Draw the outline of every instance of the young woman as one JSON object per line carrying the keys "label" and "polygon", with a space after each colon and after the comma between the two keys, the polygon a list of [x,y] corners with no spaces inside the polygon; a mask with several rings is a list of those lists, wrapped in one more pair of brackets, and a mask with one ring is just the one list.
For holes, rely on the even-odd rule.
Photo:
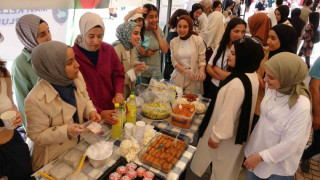
{"label": "young woman", "polygon": [[[17,130],[10,130],[5,127],[1,119],[0,120],[0,179],[27,179],[31,176],[32,172],[31,161],[29,149],[27,144],[23,140]],[[11,80],[10,75],[8,71],[5,67],[5,62],[0,60],[0,115],[4,112],[9,110],[13,110],[17,112],[15,119],[12,123],[13,126],[16,127],[22,124],[22,116],[20,112],[17,108],[13,103],[12,93]],[[0,34],[0,42],[3,40],[1,32]]]}
{"label": "young woman", "polygon": [[262,40],[262,43],[264,51],[264,57],[257,72],[259,83],[259,89],[258,94],[253,121],[252,126],[254,127],[259,118],[260,114],[260,105],[262,100],[264,96],[265,89],[265,83],[263,82],[264,72],[264,63],[268,60],[269,52],[269,48],[267,45],[268,38],[268,34],[270,30],[271,22],[268,16],[264,13],[257,13],[249,17],[248,22],[249,29],[253,39],[257,37]]}
{"label": "young woman", "polygon": [[251,39],[247,38],[241,38],[233,43],[230,53],[227,54],[228,58],[228,65],[232,68],[231,73],[220,85],[216,101],[211,101],[210,105],[205,116],[209,117],[210,121],[203,136],[200,140],[195,154],[191,163],[191,169],[197,176],[201,177],[208,167],[212,162],[212,169],[211,180],[224,180],[237,179],[241,169],[241,165],[244,158],[243,148],[244,149],[243,143],[246,142],[250,132],[251,124],[257,97],[259,84],[256,72],[264,55],[262,46]]}
{"label": "young woman", "polygon": [[136,51],[134,48],[135,47],[139,45],[140,36],[140,32],[141,28],[138,24],[134,22],[129,21],[119,25],[116,30],[116,35],[118,39],[119,40],[114,43],[113,44],[116,52],[119,59],[123,65],[125,73],[125,82],[123,94],[124,94],[124,98],[126,98],[130,95],[133,90],[135,86],[137,77],[148,68],[142,63],[138,62]]}
{"label": "young woman", "polygon": [[[186,10],[182,9],[177,9],[173,14],[170,19],[168,23],[169,28],[169,32],[167,37],[166,40],[168,44],[170,44],[171,40],[176,37],[178,36],[177,29],[177,25],[179,17],[183,15],[189,15],[189,14]],[[165,69],[163,74],[164,78],[165,79],[169,80],[171,77],[172,72],[174,71],[174,66],[173,68],[171,57],[171,53],[170,48],[167,53],[165,55]]]}
{"label": "young woman", "polygon": [[289,20],[292,25],[295,29],[297,33],[299,40],[300,40],[303,34],[302,35],[302,31],[305,25],[305,23],[300,17],[301,13],[301,9],[300,8],[296,8],[291,11],[291,18]]}
{"label": "young woman", "polygon": [[303,44],[300,50],[299,55],[305,57],[305,60],[308,67],[309,70],[310,68],[310,57],[312,53],[313,49],[314,43],[317,43],[315,39],[317,38],[315,37],[320,35],[318,34],[319,20],[319,13],[317,12],[313,12],[309,14],[309,23],[306,28],[305,33],[303,36],[304,43]]}
{"label": "young woman", "polygon": [[24,127],[26,128],[26,121],[24,117],[25,116],[24,109],[24,101],[28,94],[31,90],[37,83],[38,77],[35,73],[32,67],[31,60],[31,52],[37,45],[47,41],[51,41],[51,35],[48,24],[40,17],[32,14],[28,14],[20,17],[16,24],[16,32],[19,39],[24,46],[22,52],[13,62],[11,71],[12,75],[12,83],[16,98],[18,107],[22,114],[22,118]]}
{"label": "young woman", "polygon": [[162,30],[159,26],[159,23],[158,10],[154,5],[150,4],[146,4],[142,7],[147,9],[147,13],[143,14],[145,21],[146,27],[145,36],[147,36],[150,40],[150,44],[149,48],[153,49],[151,50],[157,53],[150,57],[144,57],[140,58],[140,62],[145,62],[145,65],[148,66],[148,70],[147,70],[141,74],[141,81],[148,84],[153,74],[153,70],[155,67],[156,71],[156,76],[161,76],[161,62],[160,51],[163,53],[167,53],[168,49],[168,45],[165,39],[164,40],[164,35]]}
{"label": "young woman", "polygon": [[77,38],[73,47],[76,60],[80,65],[80,69],[86,83],[88,92],[97,110],[105,121],[110,124],[114,124],[118,121],[112,117],[114,114],[114,103],[121,103],[124,101],[123,92],[125,75],[123,66],[119,60],[114,48],[109,44],[102,42],[104,35],[104,24],[100,16],[94,13],[87,12],[80,19],[79,25],[81,34]]}
{"label": "young woman", "polygon": [[205,45],[201,37],[194,35],[193,28],[193,23],[191,18],[187,15],[181,15],[178,21],[177,30],[179,37],[176,37],[171,41],[170,46],[172,61],[172,63],[175,69],[171,76],[175,83],[175,85],[182,88],[184,93],[186,94],[195,92],[196,86],[198,81],[202,82],[205,78],[205,67],[206,63],[205,58],[205,52],[206,50]]}
{"label": "young woman", "polygon": [[199,26],[199,18],[203,12],[203,6],[201,4],[197,3],[195,3],[194,5],[193,3],[192,10],[190,12],[190,17],[192,18],[193,22],[193,31],[197,33],[200,33],[200,29],[201,30]]}
{"label": "young woman", "polygon": [[199,26],[200,32],[205,30],[207,25],[208,25],[208,17],[212,12],[212,2],[209,0],[202,0],[198,3],[201,4],[203,7],[203,12],[198,19],[199,19]]}
{"label": "young woman", "polygon": [[269,32],[269,37],[267,41],[268,47],[269,45],[269,59],[276,54],[280,53],[281,52],[290,52],[295,54],[297,51],[297,47],[298,39],[292,37],[297,37],[297,35],[295,30],[293,27],[282,24],[277,24],[276,26],[272,27],[270,31]]}
{"label": "young woman", "polygon": [[34,142],[34,146],[32,154],[32,166],[34,171],[39,169],[61,155],[61,154],[75,146],[81,139],[80,134],[83,130],[83,126],[79,125],[84,122],[84,118],[96,121],[100,121],[101,119],[88,95],[87,88],[81,73],[79,73],[79,65],[77,62],[72,48],[63,43],[56,41],[50,41],[39,45],[32,51],[32,64],[35,72],[41,79],[28,95],[25,101],[25,108],[26,118],[28,123],[27,130],[28,137]]}
{"label": "young woman", "polygon": [[246,178],[247,180],[274,179],[292,180],[297,169],[304,149],[310,135],[311,125],[311,97],[308,88],[303,82],[309,73],[307,67],[303,62],[301,58],[293,53],[284,52],[275,55],[265,63],[265,70],[266,74],[264,80],[267,84],[267,90],[261,105],[261,115],[259,120],[251,135],[250,139],[245,149],[246,160],[243,165],[248,169]]}
{"label": "young woman", "polygon": [[[227,69],[228,65],[227,60],[227,55],[230,51],[233,42],[238,39],[244,36],[245,35],[246,23],[242,19],[238,18],[233,18],[230,22],[227,26],[227,27],[223,35],[219,45],[216,48],[210,59],[206,68],[207,72],[210,76],[208,81],[206,81],[205,89],[204,94],[205,97],[212,98],[216,95],[219,85],[220,81],[225,79],[230,73]],[[202,127],[205,128],[207,127]]]}
{"label": "young woman", "polygon": [[222,3],[219,1],[214,1],[212,5],[212,6],[213,11],[216,11],[221,12],[222,8]]}
{"label": "young woman", "polygon": [[290,11],[288,6],[286,5],[282,5],[280,6],[276,9],[274,13],[275,13],[276,21],[277,19],[277,24],[284,24],[289,26],[293,26],[292,25],[289,20],[288,18],[289,14]]}
{"label": "young woman", "polygon": [[237,17],[234,15],[233,14],[232,10],[233,12],[234,2],[231,0],[226,0],[223,12],[224,17],[224,21],[223,19],[225,26],[229,23],[232,18]]}

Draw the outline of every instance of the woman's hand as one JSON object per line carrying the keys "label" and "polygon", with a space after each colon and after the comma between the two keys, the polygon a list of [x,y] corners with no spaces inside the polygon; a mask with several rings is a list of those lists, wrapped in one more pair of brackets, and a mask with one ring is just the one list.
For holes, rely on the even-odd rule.
{"label": "woman's hand", "polygon": [[188,69],[183,72],[186,73],[191,81],[196,81],[197,79],[197,78],[193,73],[191,69]]}
{"label": "woman's hand", "polygon": [[117,115],[115,112],[115,110],[105,110],[101,112],[101,116],[103,120],[104,118],[104,122],[109,124],[113,125],[118,123],[118,120],[112,117],[116,117]]}
{"label": "woman's hand", "polygon": [[252,171],[254,171],[256,167],[259,163],[263,161],[261,156],[258,154],[253,154],[247,158],[243,165],[249,170]]}
{"label": "woman's hand", "polygon": [[155,29],[153,30],[156,36],[160,36],[159,25],[159,23],[157,23]]}
{"label": "woman's hand", "polygon": [[95,122],[100,122],[101,120],[101,116],[95,111],[91,111],[89,115],[90,120],[93,120]]}
{"label": "woman's hand", "polygon": [[208,146],[214,149],[218,148],[217,143],[211,139],[211,136],[208,141]]}
{"label": "woman's hand", "polygon": [[117,103],[121,104],[125,101],[124,100],[123,94],[119,93],[116,93],[116,94],[112,101],[114,104]]}
{"label": "woman's hand", "polygon": [[259,84],[259,85],[261,88],[265,88],[265,84],[261,76],[259,76],[261,75],[257,73]]}
{"label": "woman's hand", "polygon": [[198,76],[197,80],[198,79],[200,81],[204,81],[206,77],[206,75],[204,71],[205,70],[200,70]]}
{"label": "woman's hand", "polygon": [[84,131],[84,127],[81,125],[74,123],[70,124],[69,124],[67,128],[67,131],[68,135],[76,137],[77,136]]}
{"label": "woman's hand", "polygon": [[157,53],[157,51],[152,51],[152,48],[148,48],[146,51],[145,56],[150,57]]}
{"label": "woman's hand", "polygon": [[12,126],[16,127],[22,124],[22,116],[20,111],[18,110],[16,110],[17,114],[16,114],[15,118],[11,123]]}
{"label": "woman's hand", "polygon": [[133,66],[135,67],[133,68],[135,73],[138,74],[143,72],[149,68],[143,63],[137,63]]}
{"label": "woman's hand", "polygon": [[147,14],[148,11],[147,8],[141,8],[139,7],[135,9],[135,13],[146,14]]}

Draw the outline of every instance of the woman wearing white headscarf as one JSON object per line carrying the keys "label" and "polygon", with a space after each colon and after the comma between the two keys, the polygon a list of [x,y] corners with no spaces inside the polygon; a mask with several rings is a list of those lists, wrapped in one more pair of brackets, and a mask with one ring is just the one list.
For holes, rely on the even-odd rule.
{"label": "woman wearing white headscarf", "polygon": [[114,103],[123,103],[124,99],[123,97],[124,79],[125,78],[123,66],[119,60],[114,48],[110,45],[101,41],[103,40],[105,27],[101,18],[98,14],[87,12],[80,19],[79,26],[81,34],[77,38],[73,48],[77,62],[80,64],[80,69],[86,83],[88,92],[97,110],[105,121],[110,124],[116,124],[117,120],[111,117],[115,116],[114,111]]}
{"label": "woman wearing white headscarf", "polygon": [[118,26],[116,32],[116,36],[119,40],[114,43],[113,44],[116,52],[119,59],[122,63],[124,67],[125,75],[125,81],[124,90],[123,94],[126,99],[134,89],[137,77],[147,68],[144,64],[145,63],[140,63],[139,64],[138,59],[135,48],[134,47],[139,45],[140,35],[140,31],[141,29],[137,23],[130,21],[123,23]]}
{"label": "woman wearing white headscarf", "polygon": [[219,44],[223,35],[224,31],[224,29],[223,16],[221,12],[215,11],[208,16],[208,23],[204,31],[201,31],[199,35],[200,35],[205,42],[208,48],[210,47],[214,52],[214,50]]}
{"label": "woman wearing white headscarf", "polygon": [[32,68],[31,61],[31,53],[34,48],[39,44],[51,40],[51,34],[47,23],[40,17],[32,14],[28,14],[20,17],[16,24],[16,32],[18,37],[20,41],[24,46],[22,52],[14,61],[12,65],[11,73],[12,79],[12,83],[16,98],[19,110],[21,111],[23,118],[23,124],[25,128],[27,124],[25,120],[24,109],[24,101],[26,97],[31,90],[37,83],[38,77]]}
{"label": "woman wearing white headscarf", "polygon": [[97,121],[101,119],[93,105],[89,97],[86,89],[86,85],[79,70],[79,65],[75,59],[73,50],[65,44],[57,41],[49,41],[41,44],[34,49],[32,53],[32,64],[35,72],[41,79],[28,95],[25,101],[25,108],[26,118],[28,123],[27,130],[28,137],[34,142],[34,146],[32,154],[32,164],[33,170],[37,170],[50,162],[77,144],[81,139],[80,133],[83,132],[83,126],[84,118]]}

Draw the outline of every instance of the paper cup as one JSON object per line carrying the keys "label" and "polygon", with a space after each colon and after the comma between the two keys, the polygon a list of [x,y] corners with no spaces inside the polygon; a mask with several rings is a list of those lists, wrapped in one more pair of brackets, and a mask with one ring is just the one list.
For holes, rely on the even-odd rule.
{"label": "paper cup", "polygon": [[0,118],[1,118],[6,128],[10,130],[15,128],[15,127],[11,125],[12,121],[14,120],[17,113],[15,112],[17,111],[7,111],[3,113],[2,113]]}
{"label": "paper cup", "polygon": [[143,121],[138,121],[137,123],[136,121],[135,132],[135,136],[137,141],[139,142],[143,142],[145,129],[145,122]]}
{"label": "paper cup", "polygon": [[125,137],[125,138],[129,138],[133,136],[133,131],[134,125],[135,124],[129,122],[125,123],[124,129]]}

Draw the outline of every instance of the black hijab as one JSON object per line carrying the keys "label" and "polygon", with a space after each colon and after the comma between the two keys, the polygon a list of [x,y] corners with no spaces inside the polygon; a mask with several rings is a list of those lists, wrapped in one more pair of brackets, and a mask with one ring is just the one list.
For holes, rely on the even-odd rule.
{"label": "black hijab", "polygon": [[[235,78],[239,78],[243,84],[245,91],[245,95],[241,109],[240,117],[239,122],[237,129],[235,144],[241,144],[247,141],[247,136],[248,138],[250,120],[252,103],[252,87],[250,79],[244,73],[252,73],[256,71],[259,67],[262,60],[264,56],[264,52],[262,46],[253,40],[249,38],[242,38],[234,42],[235,51],[236,55],[236,62],[235,67],[231,70],[231,74],[224,80],[220,83],[219,90],[225,85]],[[204,120],[205,123],[201,124],[200,128],[207,128],[212,115],[214,109],[215,103],[217,97],[215,95],[212,100],[205,115]],[[204,134],[202,133],[200,137]],[[208,119],[207,122],[205,119]]]}
{"label": "black hijab", "polygon": [[287,20],[288,20],[289,13],[290,11],[288,6],[286,5],[282,5],[280,6],[274,11],[278,10],[280,12],[281,16],[281,20],[277,22],[279,23],[277,24],[281,24]]}
{"label": "black hijab", "polygon": [[289,20],[292,25],[295,29],[297,33],[297,37],[300,37],[302,30],[305,25],[305,22],[300,18],[301,10],[300,8],[296,8],[292,10],[291,14],[291,18]]}
{"label": "black hijab", "polygon": [[274,51],[270,51],[269,55],[269,59],[274,55],[281,52],[290,52],[296,54],[298,41],[296,30],[292,27],[287,25],[282,24],[278,24],[274,26],[270,29],[272,30],[276,33],[280,42],[280,48]]}
{"label": "black hijab", "polygon": [[194,5],[193,3],[192,9],[189,13],[191,18],[193,19],[191,20],[195,20],[194,17],[194,12],[198,10],[198,9],[202,9],[203,12],[204,7],[199,3],[195,3]]}

